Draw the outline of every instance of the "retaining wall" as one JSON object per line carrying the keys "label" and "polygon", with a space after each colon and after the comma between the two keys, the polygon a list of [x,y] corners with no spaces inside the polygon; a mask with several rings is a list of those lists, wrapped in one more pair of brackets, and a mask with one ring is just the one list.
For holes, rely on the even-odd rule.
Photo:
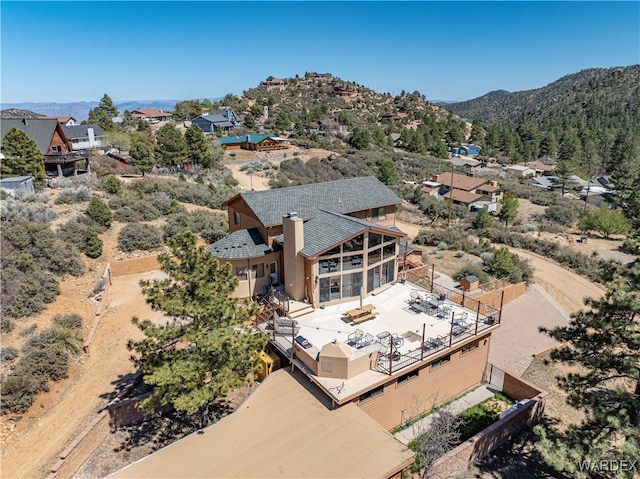
{"label": "retaining wall", "polygon": [[157,255],[152,255],[143,257],[119,261],[110,263],[113,277],[126,275],[143,273],[161,269],[157,259]]}
{"label": "retaining wall", "polygon": [[505,372],[503,392],[516,400],[531,399],[527,402],[513,407],[503,413],[503,417],[497,421],[437,460],[429,470],[426,477],[430,479],[439,479],[454,478],[463,475],[474,462],[490,453],[517,433],[528,424],[537,421],[543,413],[546,398],[548,393],[523,380],[516,376]]}

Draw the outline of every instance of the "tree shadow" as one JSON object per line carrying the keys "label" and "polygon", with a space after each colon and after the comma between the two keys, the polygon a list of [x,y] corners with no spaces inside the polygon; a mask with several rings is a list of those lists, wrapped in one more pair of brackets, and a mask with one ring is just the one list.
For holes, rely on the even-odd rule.
{"label": "tree shadow", "polygon": [[477,462],[475,468],[478,473],[477,477],[494,477],[504,479],[530,479],[557,478],[568,479],[572,476],[559,472],[547,465],[535,447],[536,437],[532,430],[528,428],[523,430],[516,436]]}
{"label": "tree shadow", "polygon": [[99,397],[108,401],[109,403],[139,394],[140,394],[144,391],[139,391],[141,384],[143,385],[141,373],[137,372],[124,375],[119,375],[117,379],[111,382],[113,386],[113,390],[102,394]]}

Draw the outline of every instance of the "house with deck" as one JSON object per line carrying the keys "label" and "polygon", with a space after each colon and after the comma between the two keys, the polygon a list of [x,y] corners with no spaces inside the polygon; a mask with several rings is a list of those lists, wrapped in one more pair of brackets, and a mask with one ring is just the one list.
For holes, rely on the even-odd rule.
{"label": "house with deck", "polygon": [[22,119],[2,119],[0,126],[0,147],[6,134],[13,128],[20,130],[33,140],[43,156],[44,168],[47,176],[64,176],[75,175],[80,171],[79,162],[84,162],[84,169],[89,170],[89,151],[74,151],[72,143],[67,137],[62,126],[57,119],[32,119],[24,118]]}
{"label": "house with deck", "polygon": [[100,126],[92,124],[81,125],[63,126],[63,130],[67,138],[71,143],[73,151],[90,150],[95,148],[99,150],[106,147],[106,133]]}
{"label": "house with deck", "polygon": [[259,298],[263,309],[254,321],[255,327],[270,335],[269,351],[307,377],[316,397],[330,410],[356,406],[386,429],[391,429],[480,384],[484,375],[492,331],[500,324],[501,300],[470,297],[466,292],[449,290],[434,284],[433,270],[427,287],[417,286],[398,273],[398,263],[403,258],[400,246],[406,235],[395,226],[395,215],[400,199],[375,177],[364,177],[256,192],[243,192],[227,201],[230,235],[206,248],[218,259],[231,264],[233,272],[240,280],[234,296]]}
{"label": "house with deck", "polygon": [[134,120],[139,121],[139,120],[153,122],[166,121],[171,119],[172,115],[170,112],[166,112],[162,110],[151,108],[139,108],[131,112],[131,116]]}

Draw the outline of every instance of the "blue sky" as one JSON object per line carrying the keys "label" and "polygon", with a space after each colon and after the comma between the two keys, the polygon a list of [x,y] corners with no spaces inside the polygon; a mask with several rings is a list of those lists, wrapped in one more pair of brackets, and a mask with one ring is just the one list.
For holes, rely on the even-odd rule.
{"label": "blue sky", "polygon": [[107,92],[115,101],[134,100],[212,98],[253,88],[268,76],[289,77],[309,71],[329,72],[345,80],[353,81],[381,92],[419,91],[429,99],[466,100],[500,89],[512,91],[539,88],[567,74],[593,67],[625,66],[640,63],[640,2],[350,2],[105,2],[14,2],[2,0],[1,8],[1,103],[97,101]]}

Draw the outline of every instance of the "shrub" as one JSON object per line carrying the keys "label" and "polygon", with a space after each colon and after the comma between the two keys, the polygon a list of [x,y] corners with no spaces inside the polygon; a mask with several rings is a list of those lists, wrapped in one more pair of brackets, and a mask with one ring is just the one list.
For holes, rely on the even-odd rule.
{"label": "shrub", "polygon": [[449,247],[447,243],[445,242],[440,242],[439,244],[438,242],[437,249],[440,250],[447,250]]}
{"label": "shrub", "polygon": [[114,174],[110,174],[101,181],[100,186],[105,192],[112,194],[117,194],[121,193],[122,189],[122,183]]}
{"label": "shrub", "polygon": [[162,235],[160,229],[156,227],[142,224],[130,223],[125,226],[121,231],[118,237],[118,250],[125,252],[129,252],[137,250],[152,250],[162,246]]}
{"label": "shrub", "polygon": [[5,333],[10,333],[15,327],[15,322],[10,319],[3,314],[0,317],[0,332]]}
{"label": "shrub", "polygon": [[10,362],[14,360],[18,355],[18,351],[15,347],[9,346],[8,347],[4,347],[0,349],[0,362]]}
{"label": "shrub", "polygon": [[465,254],[463,251],[457,251],[454,256],[457,258],[463,258]]}
{"label": "shrub", "polygon": [[61,191],[55,201],[56,204],[71,204],[84,202],[89,201],[92,195],[92,190],[88,187],[84,185],[80,185],[76,187],[65,188]]}
{"label": "shrub", "polygon": [[553,223],[557,223],[566,226],[573,224],[579,217],[581,213],[582,207],[581,203],[576,201],[563,198],[558,198],[554,204],[546,208],[544,213],[543,218]]}
{"label": "shrub", "polygon": [[172,215],[167,222],[164,228],[164,237],[165,241],[187,230],[199,234],[207,243],[212,243],[222,238],[228,234],[228,226],[226,217],[220,214],[203,210],[197,210],[190,213]]}
{"label": "shrub", "polygon": [[58,326],[71,329],[81,329],[83,322],[83,318],[79,314],[75,313],[70,313],[66,314],[60,314],[56,315],[53,319],[53,323]]}
{"label": "shrub", "polygon": [[465,266],[456,272],[452,277],[458,281],[463,278],[467,276],[472,275],[476,276],[479,280],[480,284],[488,283],[492,279],[490,275],[485,272],[482,268],[476,265],[470,263]]}
{"label": "shrub", "polygon": [[28,203],[17,200],[13,198],[5,198],[0,203],[0,221],[7,222],[19,220],[25,220],[30,222],[43,224],[48,223],[55,219],[56,215],[50,208],[48,204],[44,203]]}
{"label": "shrub", "polygon": [[90,201],[86,211],[87,216],[98,224],[103,226],[106,228],[110,228],[113,218],[113,216],[109,206],[97,197],[93,196]]}
{"label": "shrub", "polygon": [[103,247],[103,242],[98,236],[97,232],[93,228],[89,227],[86,232],[85,241],[83,248],[84,253],[90,258],[97,258],[102,255]]}

